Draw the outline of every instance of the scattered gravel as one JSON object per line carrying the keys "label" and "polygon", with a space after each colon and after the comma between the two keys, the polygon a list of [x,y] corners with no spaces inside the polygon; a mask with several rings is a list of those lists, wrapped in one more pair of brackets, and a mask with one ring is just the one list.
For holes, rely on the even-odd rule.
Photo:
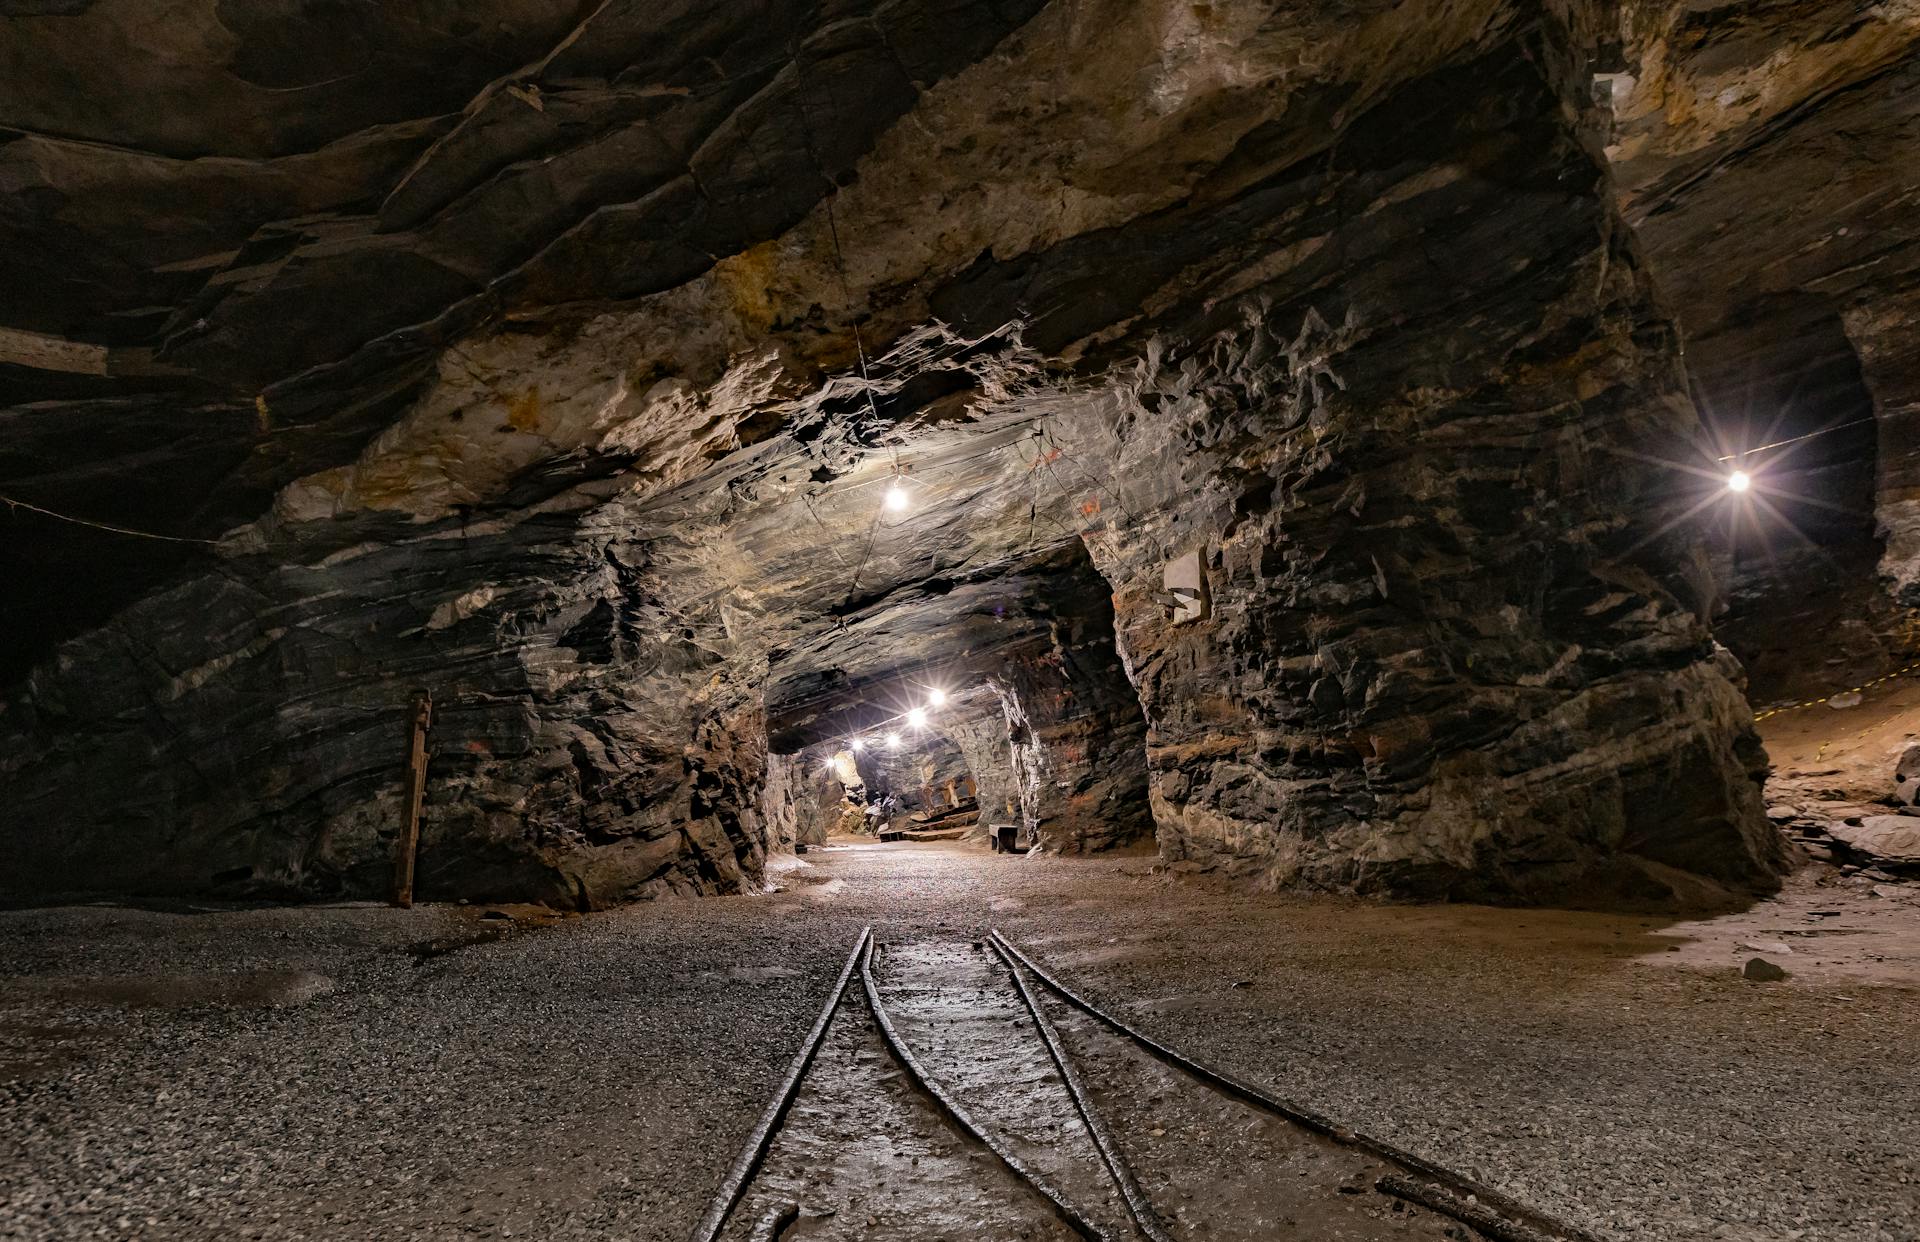
{"label": "scattered gravel", "polygon": [[865,922],[886,940],[965,940],[994,925],[1140,1024],[1345,1121],[1619,1239],[1890,1242],[1920,1237],[1920,1075],[1914,1056],[1917,978],[1828,976],[1797,954],[1791,979],[1761,987],[1742,981],[1736,959],[1709,966],[1664,950],[1682,938],[1651,918],[1455,907],[1389,907],[1230,893],[1149,874],[1149,857],[1073,862],[967,853],[952,845],[815,851],[773,897],[661,902],[579,919],[481,920],[482,909],[346,906],[174,913],[95,907],[0,913],[0,1238],[684,1238],[778,1080]]}

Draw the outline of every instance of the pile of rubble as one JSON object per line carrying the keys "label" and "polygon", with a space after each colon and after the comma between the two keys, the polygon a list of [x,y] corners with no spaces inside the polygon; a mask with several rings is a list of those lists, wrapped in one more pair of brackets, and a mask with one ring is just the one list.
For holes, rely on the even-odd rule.
{"label": "pile of rubble", "polygon": [[1769,785],[1768,816],[1814,860],[1833,865],[1848,884],[1872,887],[1876,895],[1893,897],[1903,890],[1892,887],[1901,882],[1920,883],[1920,790],[1920,741],[1909,741],[1900,752],[1895,766],[1893,795],[1881,801],[1863,802],[1821,780],[1838,772],[1791,772],[1777,776]]}

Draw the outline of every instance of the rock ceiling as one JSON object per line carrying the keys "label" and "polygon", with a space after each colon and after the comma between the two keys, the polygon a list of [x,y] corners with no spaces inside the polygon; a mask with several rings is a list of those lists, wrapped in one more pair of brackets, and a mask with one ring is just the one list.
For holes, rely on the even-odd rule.
{"label": "rock ceiling", "polygon": [[[1915,332],[1920,331],[1920,5],[1503,3],[1199,4],[1132,0],[186,6],[161,24],[129,4],[11,5],[0,58],[0,493],[50,511],[207,542],[157,542],[15,512],[6,545],[9,681],[39,666],[0,712],[16,815],[35,817],[33,884],[204,886],[216,870],[260,889],[304,893],[377,888],[394,807],[393,725],[413,685],[436,688],[438,776],[424,884],[593,904],[643,892],[737,886],[759,868],[763,758],[841,728],[849,704],[932,670],[984,687],[956,733],[1014,722],[1005,784],[1065,842],[1101,841],[1124,802],[1149,802],[1162,849],[1272,882],[1544,898],[1596,880],[1638,893],[1678,869],[1751,885],[1779,864],[1750,779],[1761,761],[1736,680],[1702,623],[1712,586],[1679,514],[1699,501],[1691,475],[1646,462],[1699,460],[1683,350],[1807,367],[1805,340],[1854,354],[1880,422],[1886,570],[1905,592],[1920,556]],[[1217,586],[1210,625],[1170,626],[1157,598],[1165,562],[1197,549]],[[914,503],[889,516],[877,494],[900,474]]]}

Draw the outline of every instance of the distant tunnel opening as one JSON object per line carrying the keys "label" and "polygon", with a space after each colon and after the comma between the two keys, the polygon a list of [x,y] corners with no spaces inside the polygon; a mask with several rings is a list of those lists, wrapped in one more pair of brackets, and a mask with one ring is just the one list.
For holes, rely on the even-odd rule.
{"label": "distant tunnel opening", "polygon": [[767,698],[770,848],[821,843],[837,833],[968,842],[980,848],[1077,854],[1152,840],[1153,824],[1147,789],[1144,717],[1116,650],[1110,588],[1077,544],[980,580],[906,594],[854,623],[855,635],[839,633],[787,657],[770,680]]}
{"label": "distant tunnel opening", "polygon": [[1771,302],[1688,348],[1695,401],[1722,468],[1751,476],[1751,494],[1719,506],[1718,520],[1709,523],[1721,592],[1717,634],[1747,668],[1754,702],[1826,694],[1833,684],[1882,672],[1895,619],[1875,575],[1884,547],[1874,519],[1878,437],[1873,400],[1840,317],[1819,299],[1797,298]]}

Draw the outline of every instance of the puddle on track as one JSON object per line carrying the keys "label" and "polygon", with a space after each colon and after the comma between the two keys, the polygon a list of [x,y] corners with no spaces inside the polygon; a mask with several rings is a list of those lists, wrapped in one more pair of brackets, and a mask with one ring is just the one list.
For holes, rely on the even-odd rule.
{"label": "puddle on track", "polygon": [[[1454,1242],[1483,1238],[1464,1224],[1375,1191],[1375,1178],[1404,1170],[1231,1098],[1156,1059],[1032,982],[1108,1128],[1166,1229],[1181,1242],[1299,1239],[1317,1242]],[[787,1242],[802,1239],[1064,1239],[1077,1237],[1044,1201],[941,1115],[889,1055],[855,980],[763,1165],[722,1236],[729,1242],[746,1242],[760,1223],[788,1202],[801,1204],[801,1219],[776,1235]],[[874,976],[892,1021],[922,1064],[982,1126],[1082,1213],[1120,1239],[1138,1235],[1005,967],[991,949],[963,942],[880,945]]]}
{"label": "puddle on track", "polygon": [[763,1164],[721,1236],[727,1242],[746,1242],[763,1219],[787,1202],[800,1204],[801,1217],[778,1235],[784,1242],[807,1239],[937,1240],[941,1242],[1005,1242],[1077,1238],[1038,1195],[1004,1169],[992,1155],[948,1122],[891,1057],[855,981],[840,1007]]}
{"label": "puddle on track", "polygon": [[976,1122],[1089,1219],[1123,1238],[1134,1236],[1131,1221],[1004,965],[990,948],[958,944],[921,942],[880,947],[875,973],[885,1005],[901,1035],[931,1075],[957,1097]]}

